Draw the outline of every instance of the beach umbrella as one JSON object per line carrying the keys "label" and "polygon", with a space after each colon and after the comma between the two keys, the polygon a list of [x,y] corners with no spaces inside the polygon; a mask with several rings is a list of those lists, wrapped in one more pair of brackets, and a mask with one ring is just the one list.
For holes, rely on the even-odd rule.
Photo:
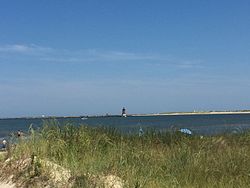
{"label": "beach umbrella", "polygon": [[190,135],[192,135],[192,131],[186,128],[181,128],[179,131],[182,133]]}

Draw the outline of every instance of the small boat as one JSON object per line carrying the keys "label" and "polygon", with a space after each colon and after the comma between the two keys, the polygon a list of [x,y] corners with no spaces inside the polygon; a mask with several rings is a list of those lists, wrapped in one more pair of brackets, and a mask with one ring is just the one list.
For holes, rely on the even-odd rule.
{"label": "small boat", "polygon": [[80,118],[83,120],[87,120],[89,118],[85,117]]}

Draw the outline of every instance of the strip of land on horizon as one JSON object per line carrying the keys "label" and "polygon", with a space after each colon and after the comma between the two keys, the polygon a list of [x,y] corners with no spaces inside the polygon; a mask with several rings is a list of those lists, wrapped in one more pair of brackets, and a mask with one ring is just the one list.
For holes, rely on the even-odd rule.
{"label": "strip of land on horizon", "polygon": [[222,114],[220,115],[227,114],[250,114],[250,110],[245,110],[241,111],[202,111],[186,112],[166,112],[160,113],[144,114],[134,114],[131,116],[153,116],[170,115],[214,115],[219,114],[217,115]]}

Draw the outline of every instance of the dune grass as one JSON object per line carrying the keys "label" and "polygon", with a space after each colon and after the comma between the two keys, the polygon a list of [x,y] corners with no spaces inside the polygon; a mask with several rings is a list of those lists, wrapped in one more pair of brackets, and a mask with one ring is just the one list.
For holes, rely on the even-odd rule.
{"label": "dune grass", "polygon": [[[186,187],[250,187],[250,132],[240,134],[212,136],[200,138],[199,136],[188,136],[178,133],[147,131],[140,137],[136,134],[125,135],[118,132],[117,130],[109,128],[92,128],[85,126],[74,126],[69,124],[61,127],[57,121],[46,121],[40,130],[36,130],[30,129],[30,138],[24,141],[20,140],[18,144],[9,151],[9,155],[14,158],[23,158],[32,156],[52,161],[68,169],[72,172],[72,176],[83,177],[87,174],[102,175],[106,175],[110,174],[115,175],[123,179],[126,187],[136,188]],[[79,187],[82,186],[80,181]],[[86,185],[86,181],[82,183]]]}

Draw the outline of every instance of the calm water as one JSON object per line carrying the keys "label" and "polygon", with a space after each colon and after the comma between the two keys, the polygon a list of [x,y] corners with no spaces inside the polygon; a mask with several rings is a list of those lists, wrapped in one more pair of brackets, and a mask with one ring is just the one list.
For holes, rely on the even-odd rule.
{"label": "calm water", "polygon": [[[186,128],[192,130],[194,134],[205,135],[211,135],[232,132],[242,132],[250,128],[250,114],[232,114],[228,115],[191,115],[169,116],[139,116],[135,117],[129,116],[125,118],[123,117],[90,117],[87,119],[83,120],[80,118],[58,118],[57,120],[63,124],[72,123],[77,126],[78,125],[83,124],[91,126],[111,126],[126,132],[138,131],[141,126],[144,129],[151,128],[159,130]],[[41,118],[28,119],[22,118],[17,119],[0,119],[0,137],[5,137],[11,133],[11,132],[15,132],[20,129],[26,132],[32,123],[33,127],[38,127],[42,125],[43,119]]]}

